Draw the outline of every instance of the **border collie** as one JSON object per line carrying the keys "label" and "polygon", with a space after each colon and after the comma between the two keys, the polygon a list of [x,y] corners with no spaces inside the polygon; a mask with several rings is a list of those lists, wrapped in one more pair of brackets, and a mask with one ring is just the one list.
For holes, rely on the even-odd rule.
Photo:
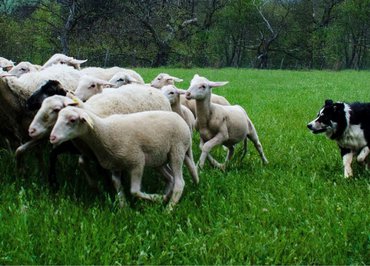
{"label": "border collie", "polygon": [[370,103],[350,103],[334,102],[331,100],[326,100],[325,104],[318,114],[316,119],[306,125],[312,132],[316,134],[325,132],[328,138],[336,141],[339,147],[343,161],[344,171],[344,177],[347,178],[353,175],[351,165],[353,157],[357,155],[357,161],[363,163],[370,152],[369,146],[370,144]]}

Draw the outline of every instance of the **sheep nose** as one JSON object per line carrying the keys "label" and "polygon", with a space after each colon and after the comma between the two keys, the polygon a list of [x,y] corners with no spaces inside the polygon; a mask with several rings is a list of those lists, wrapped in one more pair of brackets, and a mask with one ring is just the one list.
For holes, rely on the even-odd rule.
{"label": "sheep nose", "polygon": [[49,139],[51,143],[52,143],[58,138],[54,135],[50,135],[50,138]]}
{"label": "sheep nose", "polygon": [[36,129],[34,128],[29,128],[28,133],[29,131],[29,136],[31,136],[32,138],[32,136],[36,131]]}

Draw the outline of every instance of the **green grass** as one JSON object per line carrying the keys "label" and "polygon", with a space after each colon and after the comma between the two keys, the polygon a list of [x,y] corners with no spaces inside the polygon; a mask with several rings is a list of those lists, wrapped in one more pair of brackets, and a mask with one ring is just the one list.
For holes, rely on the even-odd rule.
{"label": "green grass", "polygon": [[[354,179],[344,180],[340,155],[336,144],[322,135],[312,135],[306,127],[307,122],[312,121],[327,97],[337,101],[370,101],[370,72],[267,71],[236,69],[137,69],[147,82],[161,72],[166,72],[184,79],[177,87],[186,88],[195,72],[215,81],[230,81],[228,85],[213,92],[226,96],[229,101],[244,106],[255,125],[270,163],[264,167],[254,147],[250,143],[248,154],[241,164],[235,157],[225,174],[207,165],[200,175],[201,182],[198,187],[192,184],[189,174],[185,171],[186,184],[183,196],[173,213],[167,214],[164,205],[132,200],[130,207],[120,210],[115,207],[114,198],[108,192],[97,195],[86,188],[73,158],[64,157],[64,165],[59,165],[62,188],[56,193],[50,190],[43,175],[33,167],[29,167],[27,179],[17,178],[12,154],[5,151],[0,152],[1,183],[0,192],[0,264],[370,264],[370,173],[354,162]],[[149,169],[145,174],[145,189],[159,191],[165,186]],[[199,159],[198,139],[197,134],[194,138],[194,156]],[[221,158],[224,154],[223,149],[217,149],[216,157]],[[29,157],[30,164],[36,163]]]}

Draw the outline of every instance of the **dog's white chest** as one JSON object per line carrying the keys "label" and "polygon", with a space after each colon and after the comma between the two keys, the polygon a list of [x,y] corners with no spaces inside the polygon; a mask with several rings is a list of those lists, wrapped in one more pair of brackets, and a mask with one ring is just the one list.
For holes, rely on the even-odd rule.
{"label": "dog's white chest", "polygon": [[357,151],[367,145],[367,143],[365,139],[363,130],[361,129],[360,125],[351,125],[344,133],[342,137],[338,142],[339,146],[341,147],[350,149],[354,151]]}

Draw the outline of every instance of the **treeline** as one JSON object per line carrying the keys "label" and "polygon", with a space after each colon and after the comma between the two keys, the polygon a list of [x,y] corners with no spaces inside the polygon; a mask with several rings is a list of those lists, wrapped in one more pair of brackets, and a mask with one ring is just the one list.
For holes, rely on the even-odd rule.
{"label": "treeline", "polygon": [[130,0],[36,0],[32,1],[0,0],[0,36],[1,42],[0,55],[15,61],[30,61],[34,63],[42,63],[54,53],[61,52],[82,59],[89,59],[88,64],[106,66],[118,65],[122,66],[225,67],[242,67],[296,69],[365,69],[370,67],[370,0]]}

